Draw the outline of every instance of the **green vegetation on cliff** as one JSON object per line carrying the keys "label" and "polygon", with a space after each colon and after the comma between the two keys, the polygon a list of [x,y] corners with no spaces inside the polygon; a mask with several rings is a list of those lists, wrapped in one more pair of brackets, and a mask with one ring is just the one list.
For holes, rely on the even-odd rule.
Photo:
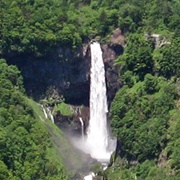
{"label": "green vegetation on cliff", "polygon": [[73,111],[69,105],[63,102],[59,103],[61,104],[55,105],[54,111],[55,115],[57,112],[60,112],[61,115],[66,116],[72,116],[73,115]]}
{"label": "green vegetation on cliff", "polygon": [[163,46],[157,46],[151,38],[146,37],[140,33],[130,33],[127,39],[127,44],[123,55],[118,57],[116,61],[117,65],[121,66],[120,74],[120,78],[123,83],[123,87],[118,91],[111,105],[111,124],[113,131],[117,136],[119,143],[117,155],[117,159],[112,167],[106,172],[108,179],[158,179],[156,180],[165,179],[180,179],[180,171],[179,167],[180,163],[179,155],[180,151],[179,149],[180,137],[177,131],[180,120],[179,97],[180,99],[180,76],[179,72],[180,68],[180,60],[179,37],[174,35],[174,39],[165,40]]}

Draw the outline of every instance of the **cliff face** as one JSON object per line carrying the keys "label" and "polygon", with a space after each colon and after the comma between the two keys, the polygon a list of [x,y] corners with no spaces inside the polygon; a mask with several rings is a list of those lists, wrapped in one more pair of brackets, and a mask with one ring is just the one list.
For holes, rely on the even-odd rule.
{"label": "cliff face", "polygon": [[107,88],[107,94],[108,104],[109,106],[114,97],[116,92],[121,86],[121,82],[119,81],[118,68],[118,67],[114,65],[114,61],[117,57],[123,53],[123,49],[121,45],[117,44],[111,44],[113,45],[108,44],[110,45],[102,45],[103,54],[103,58],[105,66],[105,72]]}
{"label": "cliff face", "polygon": [[58,100],[62,95],[68,103],[73,104],[83,104],[88,105],[89,83],[89,75],[88,77],[89,69],[89,64],[88,60],[83,53],[83,49],[79,48],[76,52],[67,47],[60,47],[49,54],[45,57],[37,58],[31,56],[25,55],[19,57],[14,57],[8,61],[10,64],[14,64],[18,66],[22,73],[24,79],[24,83],[27,94],[31,96],[37,100],[44,98],[50,98]]}
{"label": "cliff face", "polygon": [[[81,132],[81,125],[79,119],[80,116],[83,120],[85,125],[85,132],[88,125],[89,117],[89,107],[90,73],[91,56],[90,50],[90,46],[87,44],[74,51],[68,47],[60,47],[55,50],[44,57],[32,57],[32,55],[28,55],[14,56],[12,58],[8,58],[8,63],[17,65],[20,70],[21,70],[24,81],[25,88],[28,95],[32,97],[36,100],[47,99],[48,101],[57,102],[63,98],[65,99],[66,103],[73,105],[74,113],[72,117],[65,117],[58,113],[55,118],[55,123],[63,129],[67,130],[77,135]],[[119,82],[118,72],[118,68],[113,64],[116,58],[123,53],[122,38],[117,37],[117,32],[120,33],[120,32],[116,30],[116,34],[112,36],[108,44],[102,44],[101,46],[103,53],[103,58],[105,66],[105,72],[107,88],[108,105],[110,106],[110,104],[115,95],[116,91],[121,87],[121,82]],[[119,43],[119,39],[121,40],[121,44]],[[76,111],[76,109],[80,109],[80,111]]]}
{"label": "cliff face", "polygon": [[[56,100],[60,99],[62,95],[67,103],[75,105],[82,105],[88,106],[89,102],[90,70],[90,50],[89,45],[85,45],[76,50],[73,50],[68,47],[60,47],[55,50],[44,57],[39,57],[39,58],[28,55],[14,56],[11,60],[11,58],[8,59],[8,63],[17,65],[21,71],[24,79],[24,83],[27,94],[31,96],[37,100],[45,98],[48,99],[50,98]],[[120,82],[118,82],[118,72],[117,67],[114,66],[114,61],[119,55],[123,53],[123,46],[113,41],[118,39],[112,35],[110,44],[105,44],[101,46],[103,51],[103,57],[105,65],[107,85],[108,102],[110,103],[114,96],[116,91],[120,86]]]}

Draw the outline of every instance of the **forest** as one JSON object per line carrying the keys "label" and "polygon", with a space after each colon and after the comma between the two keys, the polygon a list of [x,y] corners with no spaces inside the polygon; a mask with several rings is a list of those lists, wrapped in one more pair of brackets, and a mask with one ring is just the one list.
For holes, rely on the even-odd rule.
{"label": "forest", "polygon": [[22,78],[20,75],[20,71],[14,66],[8,66],[4,59],[0,59],[0,97],[1,95],[0,104],[0,170],[0,179],[4,180],[35,179],[68,179],[64,166],[63,167],[61,158],[57,158],[57,153],[54,147],[52,138],[46,127],[40,119],[39,112],[35,111],[30,100],[26,97],[24,93],[24,89],[22,85]]}
{"label": "forest", "polygon": [[[119,148],[114,161],[106,171],[98,172],[107,180],[130,180],[134,179],[141,180],[176,180],[180,179],[180,55],[180,1],[176,0],[113,0],[39,0],[1,0],[0,4],[1,8],[0,14],[1,18],[0,25],[0,100],[0,179],[5,180],[52,179],[65,180],[70,178],[61,157],[57,157],[57,152],[52,136],[39,113],[32,100],[26,94],[26,90],[23,86],[23,78],[16,66],[8,64],[10,58],[12,61],[14,56],[20,56],[26,54],[35,58],[44,57],[55,48],[61,46],[70,47],[74,52],[81,46],[88,43],[92,39],[97,39],[103,44],[108,44],[113,29],[120,28],[126,40],[123,54],[116,59],[114,65],[119,69],[119,80],[124,85],[117,92],[111,104],[110,111],[112,133],[117,136]],[[160,45],[152,38],[152,33],[160,36]]]}

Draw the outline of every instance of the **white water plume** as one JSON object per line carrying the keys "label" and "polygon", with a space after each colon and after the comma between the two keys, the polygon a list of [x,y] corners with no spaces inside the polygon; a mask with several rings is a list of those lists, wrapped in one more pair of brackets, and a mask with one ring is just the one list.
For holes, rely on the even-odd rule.
{"label": "white water plume", "polygon": [[95,177],[95,175],[92,171],[90,174],[85,176],[84,179],[85,180],[93,180],[93,177]]}

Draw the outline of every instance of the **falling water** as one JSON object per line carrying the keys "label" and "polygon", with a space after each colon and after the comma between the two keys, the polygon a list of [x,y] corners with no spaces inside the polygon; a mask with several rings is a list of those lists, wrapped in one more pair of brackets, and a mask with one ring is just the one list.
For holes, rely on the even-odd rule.
{"label": "falling water", "polygon": [[50,117],[50,119],[52,122],[53,124],[54,122],[54,118],[52,114],[50,109],[48,107],[47,110]]}
{"label": "falling water", "polygon": [[48,116],[45,109],[43,105],[39,104],[42,108],[43,110],[44,115],[47,120]]}
{"label": "falling water", "polygon": [[81,133],[83,140],[84,138],[84,123],[81,117],[79,117],[79,118],[81,125]]}
{"label": "falling water", "polygon": [[101,162],[108,162],[110,158],[110,154],[113,152],[108,150],[109,142],[110,140],[107,127],[107,114],[108,110],[107,103],[106,89],[105,74],[104,65],[102,57],[102,51],[99,43],[98,42],[95,42],[91,43],[91,71],[90,78],[91,76],[90,95],[90,118],[89,125],[87,133],[87,147],[88,145],[90,155],[94,158]]}
{"label": "falling water", "polygon": [[50,109],[48,107],[47,109],[47,113],[45,107],[41,104],[39,104],[38,103],[39,107],[40,105],[43,110],[44,115],[47,120],[48,118],[49,117],[52,122],[53,124],[54,122],[54,118],[52,114]]}
{"label": "falling water", "polygon": [[[99,43],[98,42],[95,42],[91,43],[91,71],[90,76],[91,80],[90,85],[90,116],[89,125],[86,132],[86,137],[80,139],[72,138],[72,140],[75,146],[80,149],[86,153],[91,155],[91,157],[97,160],[101,163],[105,165],[109,162],[111,154],[115,150],[116,146],[116,139],[111,137],[110,136],[108,129],[107,122],[107,115],[108,111],[107,102],[106,89],[105,74],[104,65],[102,57],[102,51]],[[92,172],[90,174],[84,177],[84,179],[93,179],[93,175],[91,174]]]}

